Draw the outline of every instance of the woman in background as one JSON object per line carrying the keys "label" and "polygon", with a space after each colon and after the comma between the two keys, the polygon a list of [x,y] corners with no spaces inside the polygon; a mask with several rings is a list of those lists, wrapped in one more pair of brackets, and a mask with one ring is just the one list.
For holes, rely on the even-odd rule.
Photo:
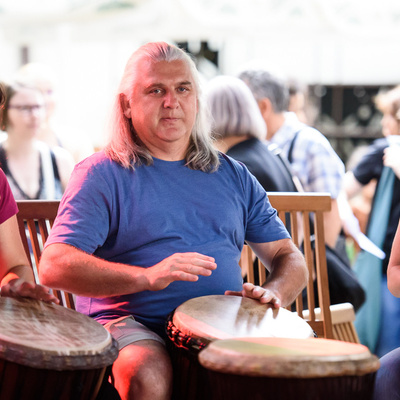
{"label": "woman in background", "polygon": [[87,134],[76,126],[67,126],[63,123],[57,120],[57,109],[59,101],[58,90],[58,80],[55,71],[47,65],[39,63],[29,63],[22,66],[17,72],[15,76],[15,81],[21,84],[32,86],[40,90],[43,95],[45,104],[45,116],[44,121],[38,134],[38,139],[46,143],[51,147],[58,146],[63,148],[69,152],[73,157],[76,164],[95,152],[95,149]]}
{"label": "woman in background", "polygon": [[[385,355],[380,359],[381,365],[377,373],[375,384],[374,400],[400,399],[400,383],[399,379],[400,373],[400,348],[398,348]],[[400,224],[399,224],[393,243],[392,249],[387,272],[387,280],[388,288],[392,295],[399,299],[400,295]]]}
{"label": "woman in background", "polygon": [[[35,283],[33,271],[29,264],[21,239],[18,226],[16,214],[18,213],[18,208],[3,170],[0,167],[0,282],[0,292],[1,296],[10,297],[24,297],[58,304],[59,300],[54,296],[46,286],[40,285]],[[120,400],[118,393],[105,377],[96,400]],[[0,83],[0,110],[5,100],[5,92],[3,87]]]}
{"label": "woman in background", "polygon": [[383,113],[381,122],[383,138],[375,140],[369,147],[354,168],[346,173],[344,180],[344,189],[345,195],[349,200],[358,194],[366,185],[375,180],[377,183],[367,227],[367,236],[386,253],[386,258],[382,261],[364,251],[359,253],[355,263],[355,269],[359,279],[366,292],[366,301],[357,314],[355,324],[361,343],[367,345],[373,353],[381,356],[400,346],[400,300],[392,296],[387,289],[386,274],[393,241],[400,216],[400,85],[392,89],[378,95],[376,99],[377,108]]}
{"label": "woman in background", "polygon": [[6,99],[4,105],[0,110],[0,129],[7,132],[7,137],[0,145],[0,165],[6,175],[15,199],[60,199],[65,189],[74,165],[74,161],[71,155],[64,149],[57,147],[52,148],[37,139],[37,135],[40,130],[45,117],[44,100],[40,91],[36,88],[14,83],[5,86]]}
{"label": "woman in background", "polygon": [[242,162],[257,179],[266,191],[275,191],[292,192],[297,190],[293,180],[289,166],[280,154],[279,149],[270,147],[264,142],[266,138],[266,126],[255,99],[247,85],[239,78],[227,76],[219,76],[209,81],[206,87],[206,99],[213,118],[213,132],[216,140],[215,144],[218,149],[238,161]]}
{"label": "woman in background", "polygon": [[[34,277],[32,269],[29,264],[19,233],[16,215],[18,210],[6,177],[0,168],[0,265],[1,295],[13,297],[29,297],[50,302],[59,303],[58,299],[50,293],[48,288],[34,283]],[[5,91],[0,84],[0,109],[5,101]]]}

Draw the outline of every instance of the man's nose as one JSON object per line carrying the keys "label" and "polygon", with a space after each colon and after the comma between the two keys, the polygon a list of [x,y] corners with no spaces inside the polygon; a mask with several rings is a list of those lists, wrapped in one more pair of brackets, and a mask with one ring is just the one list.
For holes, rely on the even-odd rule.
{"label": "man's nose", "polygon": [[164,107],[167,108],[175,108],[179,105],[178,100],[176,93],[172,92],[167,92],[164,98]]}

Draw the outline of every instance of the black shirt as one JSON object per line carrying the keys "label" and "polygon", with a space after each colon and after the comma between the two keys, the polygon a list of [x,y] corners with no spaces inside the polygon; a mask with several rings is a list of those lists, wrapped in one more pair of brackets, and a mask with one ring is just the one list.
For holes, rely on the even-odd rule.
{"label": "black shirt", "polygon": [[243,163],[256,178],[266,191],[292,192],[297,191],[288,168],[284,163],[280,157],[269,150],[268,146],[257,138],[252,138],[237,144],[228,150],[227,155]]}

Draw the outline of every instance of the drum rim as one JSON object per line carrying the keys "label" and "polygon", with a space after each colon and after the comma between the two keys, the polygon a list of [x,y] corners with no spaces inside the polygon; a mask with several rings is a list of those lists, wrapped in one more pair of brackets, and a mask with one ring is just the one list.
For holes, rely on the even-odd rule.
{"label": "drum rim", "polygon": [[[222,357],[221,351],[218,347],[218,342],[225,342],[245,339],[247,338],[234,338],[236,339],[218,340],[213,342],[200,352],[198,356],[199,362],[206,369],[220,373],[261,377],[288,378],[320,378],[340,376],[360,376],[374,373],[378,370],[380,363],[378,357],[372,354],[368,351],[354,355],[353,359],[344,359],[339,355],[323,355],[318,358],[307,354],[299,355],[260,355],[260,356],[252,354],[251,358],[247,357],[244,360],[243,353],[234,350],[228,351],[230,359]],[[299,339],[299,341],[306,340],[327,340],[325,339],[311,339]]]}
{"label": "drum rim", "polygon": [[[88,316],[73,310],[51,303],[46,303],[38,300],[22,298],[0,297],[0,303],[5,314],[14,312],[19,307],[25,307],[18,316],[20,318],[27,316],[27,328],[35,326],[35,321],[31,316],[31,311],[39,320],[41,315],[47,312],[51,313],[49,319],[43,319],[47,322],[54,316],[60,319],[59,323],[62,324],[62,319],[69,315],[75,316],[71,321],[76,324],[84,321],[88,321],[88,337],[90,337],[90,328],[96,327],[95,331],[100,333],[104,330],[103,338],[97,343],[90,347],[90,343],[82,346],[59,348],[55,345],[45,348],[42,344],[43,341],[36,345],[29,343],[29,337],[17,338],[14,342],[12,339],[12,330],[7,332],[7,328],[0,332],[0,359],[11,362],[30,367],[48,369],[64,370],[81,369],[91,369],[110,365],[114,362],[118,355],[118,347],[117,343],[106,329],[100,324]],[[43,326],[39,324],[34,328],[33,332],[40,330]],[[61,337],[69,337],[68,327],[65,327],[67,335]],[[50,327],[55,326],[50,324]]]}
{"label": "drum rim", "polygon": [[29,349],[29,355],[27,354],[26,349],[13,349],[2,343],[0,343],[0,359],[29,367],[40,369],[45,369],[62,371],[67,370],[87,370],[106,367],[112,364],[118,356],[118,345],[114,338],[112,342],[104,349],[102,353],[89,353],[69,355],[68,356],[59,354],[44,354],[41,350],[35,349]]}
{"label": "drum rim", "polygon": [[165,326],[166,334],[169,339],[176,347],[183,348],[188,351],[196,353],[203,349],[213,340],[204,338],[201,339],[192,337],[182,332],[173,322],[173,318],[176,308],[167,317]]}

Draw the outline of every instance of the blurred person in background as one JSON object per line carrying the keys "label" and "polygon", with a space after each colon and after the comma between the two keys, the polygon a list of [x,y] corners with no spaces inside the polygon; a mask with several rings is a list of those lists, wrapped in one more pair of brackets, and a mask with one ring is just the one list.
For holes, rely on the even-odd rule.
{"label": "blurred person in background", "polygon": [[[48,287],[38,284],[36,284],[33,271],[30,265],[21,240],[17,219],[18,208],[6,177],[2,169],[0,167],[0,295],[4,297],[12,297],[17,298],[21,297],[59,304],[59,300],[50,291]],[[104,378],[96,400],[119,400],[120,398],[114,387]],[[0,108],[4,105],[6,97],[6,89],[0,82]]]}
{"label": "blurred person in background", "polygon": [[356,320],[356,328],[362,343],[367,345],[371,351],[381,356],[400,346],[400,300],[392,296],[387,289],[387,278],[386,274],[393,241],[400,216],[400,85],[393,89],[379,94],[376,98],[376,106],[383,114],[381,122],[383,138],[375,140],[352,170],[346,173],[343,188],[344,196],[349,200],[361,192],[364,187],[374,180],[377,182],[370,214],[368,219],[367,236],[382,249],[386,255],[382,261],[364,251],[358,254],[355,265],[355,270],[367,293],[367,301],[359,311]]}
{"label": "blurred person in background", "polygon": [[[380,367],[377,373],[375,383],[373,400],[377,400],[400,399],[400,383],[398,378],[400,375],[400,346],[381,357],[380,362]],[[398,299],[400,296],[400,224],[399,224],[393,241],[391,253],[388,264],[387,275],[387,286],[390,293]],[[395,334],[397,332],[390,332],[391,334]]]}
{"label": "blurred person in background", "polygon": [[25,199],[60,199],[64,191],[75,163],[72,157],[66,150],[56,146],[52,149],[46,144],[37,139],[45,117],[45,103],[42,93],[34,87],[14,83],[4,84],[6,97],[4,104],[0,111],[0,129],[8,133],[6,139],[0,143],[0,165],[6,175],[14,196],[16,200]]}
{"label": "blurred person in background", "polygon": [[[18,297],[27,297],[50,302],[59,303],[58,299],[50,293],[48,288],[44,286],[35,284],[33,271],[29,264],[21,239],[16,216],[18,209],[5,175],[0,168],[0,264],[1,296]],[[4,86],[0,84],[0,108],[4,105],[6,92]]]}
{"label": "blurred person in background", "polygon": [[[373,199],[376,187],[376,179],[372,179],[368,184],[363,186],[360,192],[347,201],[354,216],[361,232],[366,235],[367,231],[367,227]],[[347,230],[349,220],[349,216],[340,215],[343,220],[344,230],[346,237],[346,249],[351,265],[353,265],[357,256],[361,249],[356,237],[353,232]],[[362,156],[366,154],[369,148],[368,145],[360,145],[355,148],[348,159],[346,165],[346,171],[351,171],[361,160]],[[340,203],[339,210],[343,213]],[[354,219],[351,215],[350,219]]]}
{"label": "blurred person in background", "polygon": [[288,112],[294,112],[299,120],[300,121],[306,124],[310,123],[309,122],[309,118],[307,117],[306,108],[307,86],[302,83],[296,79],[291,78],[287,82],[288,87],[289,91],[289,97]]}
{"label": "blurred person in background", "polygon": [[289,165],[277,154],[268,147],[264,140],[266,136],[266,127],[256,102],[248,86],[240,78],[225,76],[218,76],[207,83],[206,90],[206,99],[213,118],[213,133],[216,139],[216,147],[220,150],[238,161],[242,162],[257,179],[266,191],[277,191],[286,192],[296,191],[296,187],[293,181]]}
{"label": "blurred person in background", "polygon": [[58,300],[54,295],[50,293],[48,288],[44,286],[35,284],[34,275],[23,246],[20,235],[16,216],[18,209],[5,175],[0,168],[0,266],[1,296],[16,297],[28,297],[58,304]]}
{"label": "blurred person in background", "polygon": [[82,160],[95,152],[94,147],[87,134],[76,126],[65,126],[56,121],[56,113],[58,97],[57,90],[57,78],[55,73],[49,66],[38,63],[27,63],[16,72],[15,81],[24,84],[38,88],[42,92],[45,103],[45,118],[41,128],[38,134],[38,139],[42,140],[52,147],[57,146],[62,147],[71,153],[76,163]]}
{"label": "blurred person in background", "polygon": [[286,80],[275,73],[262,69],[252,69],[243,70],[239,76],[250,88],[257,102],[264,120],[267,127],[267,140],[281,148],[284,155],[290,163],[294,175],[298,178],[305,192],[326,192],[331,194],[331,211],[324,214],[325,241],[331,248],[335,248],[342,226],[337,201],[340,191],[345,170],[343,162],[335,152],[326,137],[319,131],[301,122],[294,112],[288,112],[289,98],[289,91]]}

